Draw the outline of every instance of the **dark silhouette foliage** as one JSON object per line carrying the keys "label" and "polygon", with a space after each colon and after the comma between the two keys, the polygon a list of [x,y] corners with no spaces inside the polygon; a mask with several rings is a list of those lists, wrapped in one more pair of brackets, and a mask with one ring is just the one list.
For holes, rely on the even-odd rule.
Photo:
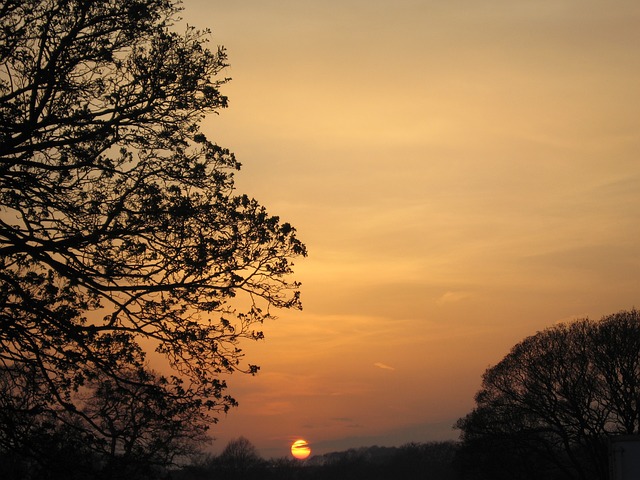
{"label": "dark silhouette foliage", "polygon": [[[162,388],[166,380],[148,371],[140,378],[141,373],[134,371],[120,374],[131,382],[123,385],[117,379],[105,376],[90,382],[78,392],[76,405],[81,409],[74,413],[63,410],[41,409],[38,402],[41,393],[33,392],[39,382],[32,381],[20,386],[10,376],[14,371],[5,371],[0,380],[0,455],[6,456],[4,479],[52,478],[97,478],[112,479],[119,478],[136,479],[159,478],[168,466],[187,461],[209,440],[206,436],[208,417],[199,406],[178,396],[170,398]],[[14,379],[23,380],[27,375],[21,371]]]}
{"label": "dark silhouette foliage", "polygon": [[258,479],[262,476],[260,471],[263,466],[263,462],[255,446],[249,440],[244,437],[239,438],[229,441],[222,453],[216,460],[215,465],[219,476],[230,479],[244,480],[254,478]]}
{"label": "dark silhouette foliage", "polygon": [[456,480],[458,477],[454,467],[454,459],[457,446],[455,442],[412,443],[398,447],[366,447],[311,457],[304,461],[287,458],[264,460],[254,456],[251,443],[242,438],[229,444],[233,451],[249,452],[248,456],[243,454],[239,456],[249,461],[235,463],[236,467],[228,468],[232,465],[223,458],[228,455],[227,449],[218,457],[207,457],[204,462],[192,464],[173,474],[174,480],[203,480],[213,478],[224,480],[238,479],[247,480],[345,480],[349,479],[392,480],[414,480],[427,478],[433,480]]}
{"label": "dark silhouette foliage", "polygon": [[631,310],[608,316],[598,322],[585,319],[569,324],[559,324],[522,341],[499,363],[485,372],[481,389],[476,396],[476,408],[457,423],[463,443],[459,458],[466,471],[466,478],[519,479],[547,478],[554,479],[606,480],[608,476],[607,444],[609,436],[640,433],[640,312]]}
{"label": "dark silhouette foliage", "polygon": [[[271,215],[254,199],[234,192],[234,173],[240,166],[230,151],[210,141],[200,129],[202,117],[228,106],[220,87],[228,80],[220,75],[226,66],[225,50],[207,48],[208,33],[189,28],[177,34],[177,0],[0,0],[0,375],[10,395],[3,399],[0,430],[2,454],[30,455],[30,451],[54,452],[44,444],[69,431],[79,434],[73,437],[100,455],[110,452],[122,459],[167,449],[157,432],[167,431],[173,448],[182,434],[173,428],[181,422],[200,430],[204,411],[209,421],[236,404],[220,375],[238,370],[254,374],[259,367],[242,363],[241,338],[262,339],[258,325],[271,315],[271,308],[300,308],[297,282],[289,281],[294,257],[307,254],[293,227]],[[124,424],[135,417],[155,439],[139,435],[134,424]],[[165,451],[150,463],[172,462],[175,455]],[[149,351],[163,375],[148,371]],[[121,412],[135,405],[136,415]]]}
{"label": "dark silhouette foliage", "polygon": [[377,446],[354,449],[325,455],[316,461],[321,464],[321,478],[334,478],[338,479],[361,478],[380,480],[403,479],[408,480],[428,478],[436,480],[452,480],[458,478],[453,463],[457,446],[454,442],[437,442],[421,443],[413,442],[397,447],[381,447]]}

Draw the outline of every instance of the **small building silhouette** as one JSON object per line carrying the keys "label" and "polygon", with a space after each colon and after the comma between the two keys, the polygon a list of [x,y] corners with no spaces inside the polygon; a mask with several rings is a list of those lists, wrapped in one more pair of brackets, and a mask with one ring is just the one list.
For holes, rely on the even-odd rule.
{"label": "small building silhouette", "polygon": [[609,448],[609,460],[610,480],[636,480],[640,479],[640,435],[622,435],[610,437]]}

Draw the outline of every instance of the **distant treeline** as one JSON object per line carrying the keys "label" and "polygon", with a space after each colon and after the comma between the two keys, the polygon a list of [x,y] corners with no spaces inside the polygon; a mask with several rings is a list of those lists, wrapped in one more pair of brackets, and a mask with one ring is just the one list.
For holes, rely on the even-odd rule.
{"label": "distant treeline", "polygon": [[243,461],[239,462],[224,453],[217,457],[207,457],[200,462],[171,473],[171,479],[176,480],[262,480],[266,479],[283,480],[325,480],[357,479],[380,480],[407,480],[428,478],[432,480],[453,480],[461,478],[456,472],[455,458],[458,447],[457,442],[431,442],[429,443],[411,443],[398,447],[388,447],[372,446],[315,456],[303,461],[286,458],[264,460],[256,455],[242,455]]}

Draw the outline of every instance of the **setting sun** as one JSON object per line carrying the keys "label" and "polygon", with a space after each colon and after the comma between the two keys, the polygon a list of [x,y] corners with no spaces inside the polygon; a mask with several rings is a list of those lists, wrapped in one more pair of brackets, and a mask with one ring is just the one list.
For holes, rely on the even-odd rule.
{"label": "setting sun", "polygon": [[294,441],[291,447],[291,453],[296,459],[303,460],[307,458],[311,454],[311,450],[307,441],[302,439]]}

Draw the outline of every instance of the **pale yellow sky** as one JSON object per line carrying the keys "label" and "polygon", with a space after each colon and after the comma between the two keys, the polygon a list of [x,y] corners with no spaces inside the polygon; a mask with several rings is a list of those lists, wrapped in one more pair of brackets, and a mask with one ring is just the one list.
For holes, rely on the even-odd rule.
{"label": "pale yellow sky", "polygon": [[184,19],[195,26],[214,30],[212,43],[228,47],[231,83],[225,87],[231,107],[204,123],[212,139],[234,151],[244,166],[237,180],[239,191],[250,194],[296,227],[311,255],[298,263],[296,277],[303,282],[304,312],[284,313],[265,329],[265,342],[244,345],[248,360],[263,367],[258,378],[231,377],[228,385],[241,404],[212,429],[218,451],[230,439],[244,434],[266,456],[283,456],[296,435],[308,439],[315,454],[351,446],[455,438],[450,426],[471,409],[482,371],[502,358],[517,341],[556,322],[588,315],[593,318],[636,306],[640,275],[640,158],[640,4],[634,0],[340,0],[251,0],[225,1],[185,0]]}

